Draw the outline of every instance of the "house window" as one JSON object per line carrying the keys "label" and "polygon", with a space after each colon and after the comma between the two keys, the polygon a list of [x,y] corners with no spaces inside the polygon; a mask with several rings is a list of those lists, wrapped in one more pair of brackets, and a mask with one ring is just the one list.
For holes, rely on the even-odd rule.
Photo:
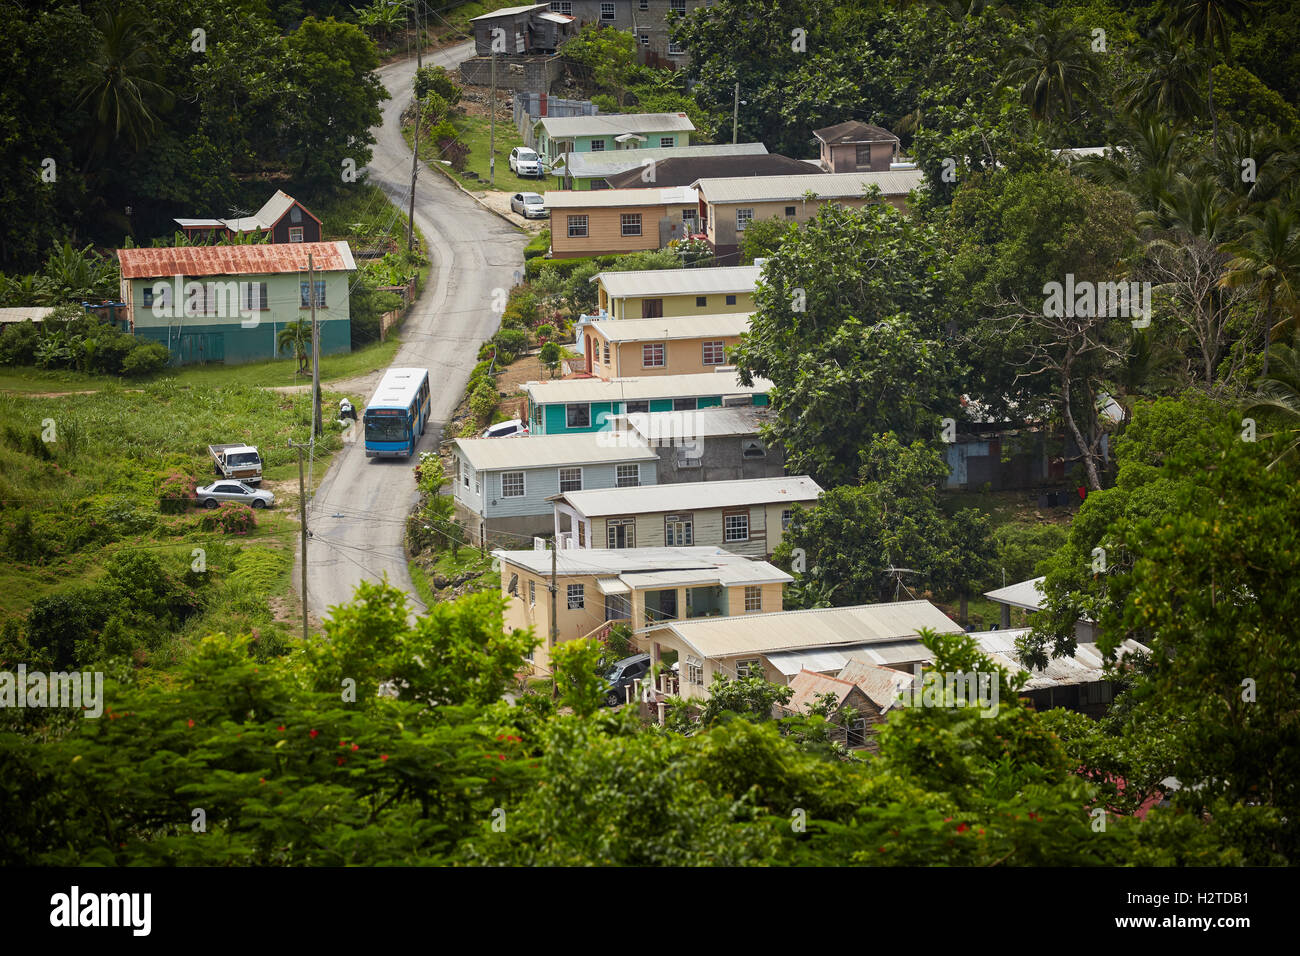
{"label": "house window", "polygon": [[753,208],[738,208],[736,211],[736,228],[738,232],[743,232],[747,227],[753,218]]}
{"label": "house window", "polygon": [[782,511],[781,518],[781,529],[783,533],[787,531],[792,518],[792,509],[786,509]]}
{"label": "house window", "polygon": [[621,214],[621,233],[623,237],[641,236],[642,232],[642,214]]}
{"label": "house window", "polygon": [[669,55],[684,55],[685,51],[684,47],[676,41],[670,39],[668,46],[668,51]]}
{"label": "house window", "polygon": [[788,218],[794,218],[796,215],[796,206],[787,206],[784,211],[785,217]]}
{"label": "house window", "polygon": [[675,398],[673,401],[673,411],[692,411],[697,409],[697,398]]}
{"label": "house window", "polygon": [[573,8],[572,0],[560,0],[560,2],[553,2],[549,4],[549,8],[553,11],[565,15],[571,16]]}
{"label": "house window", "polygon": [[501,476],[503,498],[511,498],[524,497],[526,488],[524,471],[514,471],[512,472],[503,472]]}
{"label": "house window", "polygon": [[603,342],[603,364],[609,366],[611,357],[610,344],[607,340]]}
{"label": "house window", "polygon": [[300,227],[290,227],[289,232],[289,238],[290,242],[299,243],[304,241],[304,228],[299,226]]}
{"label": "house window", "polygon": [[737,299],[736,295],[732,294],[733,295],[727,295],[725,299],[725,305],[736,305]]}
{"label": "house window", "polygon": [[627,414],[640,413],[648,413],[650,409],[648,401],[628,401],[625,406],[625,410]]}
{"label": "house window", "polygon": [[631,548],[635,547],[634,541],[635,529],[635,518],[607,519],[607,548],[614,549]]}
{"label": "house window", "polygon": [[858,168],[871,167],[871,149],[870,145],[858,145],[856,148],[856,164]]}
{"label": "house window", "polygon": [[[155,295],[154,291],[155,285],[145,285],[142,290],[142,307],[152,309]],[[160,283],[155,284],[166,288],[165,284]]]}
{"label": "house window", "polygon": [[615,3],[611,2],[602,2],[600,5],[600,17],[602,21],[611,21],[615,20]]}
{"label": "house window", "polygon": [[559,489],[561,493],[577,491],[582,490],[582,469],[578,467],[559,469]]}
{"label": "house window", "polygon": [[577,610],[584,609],[585,605],[584,584],[569,584],[566,589],[567,597],[567,608],[570,610]]}
{"label": "house window", "polygon": [[[316,280],[314,284],[315,288],[316,307],[321,308],[326,307],[326,284],[324,280]],[[310,308],[311,304],[309,299],[308,284],[307,280],[300,280],[300,308]]]}
{"label": "house window", "polygon": [[686,0],[670,0],[670,12],[673,13],[684,16],[686,12]]}
{"label": "house window", "polygon": [[584,238],[588,236],[588,215],[570,215],[567,217],[568,223],[568,236],[571,238]]}
{"label": "house window", "polygon": [[591,151],[604,151],[606,147],[605,139],[592,139],[590,146]]}
{"label": "house window", "polygon": [[675,145],[675,138],[670,136],[671,137],[660,137],[660,148],[673,148]]}
{"label": "house window", "polygon": [[693,517],[689,515],[670,515],[665,517],[665,545],[669,547],[676,547],[693,546]]}
{"label": "house window", "polygon": [[586,428],[591,426],[590,405],[586,404],[567,404],[566,409],[566,427],[571,428]]}
{"label": "house window", "polygon": [[663,316],[663,302],[662,298],[646,298],[641,301],[642,318],[658,318]]}
{"label": "house window", "polygon": [[[464,471],[463,479],[464,487],[469,489],[472,470],[467,464]],[[458,464],[459,466],[459,459]]]}
{"label": "house window", "polygon": [[639,486],[639,464],[616,465],[616,487],[635,487]]}
{"label": "house window", "polygon": [[738,679],[745,679],[756,676],[762,676],[761,664],[759,659],[749,659],[736,662],[736,671]]}
{"label": "house window", "polygon": [[703,364],[707,366],[724,364],[725,360],[725,349],[723,340],[703,342]]}
{"label": "house window", "polygon": [[693,208],[689,209],[684,209],[682,213],[683,226],[687,232],[696,232],[697,210]]}
{"label": "house window", "polygon": [[703,687],[704,685],[703,662],[695,657],[687,656],[686,663],[687,679],[690,684]]}
{"label": "house window", "polygon": [[866,742],[867,729],[867,722],[865,718],[858,718],[851,721],[846,728],[846,746],[852,748],[865,746]]}
{"label": "house window", "polygon": [[696,296],[696,307],[707,307],[707,296]]}
{"label": "house window", "polygon": [[644,368],[665,367],[666,362],[665,353],[665,347],[664,343],[647,343],[642,346],[643,357],[642,362]]}
{"label": "house window", "polygon": [[744,593],[744,608],[746,613],[760,611],[762,610],[762,590],[760,586],[752,586],[745,586]]}
{"label": "house window", "polygon": [[535,605],[536,601],[536,582],[531,579],[528,583],[528,600],[530,605]]}
{"label": "house window", "polygon": [[724,515],[724,541],[729,542],[739,542],[749,540],[749,515],[747,511],[742,513]]}
{"label": "house window", "polygon": [[643,32],[639,34],[639,39],[642,46],[649,46],[650,38],[648,33]]}
{"label": "house window", "polygon": [[243,289],[243,307],[250,311],[263,311],[268,309],[267,283],[261,282],[242,283]]}
{"label": "house window", "polygon": [[746,439],[742,441],[742,456],[746,459],[760,459],[766,457],[766,451],[765,447],[761,441],[756,439]]}
{"label": "house window", "polygon": [[643,11],[648,10],[649,6],[648,0],[639,0],[639,9]]}

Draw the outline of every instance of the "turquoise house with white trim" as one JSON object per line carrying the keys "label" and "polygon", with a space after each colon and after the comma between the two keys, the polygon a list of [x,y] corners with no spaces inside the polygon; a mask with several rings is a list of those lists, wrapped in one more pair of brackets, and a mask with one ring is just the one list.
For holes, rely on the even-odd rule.
{"label": "turquoise house with white trim", "polygon": [[232,364],[285,357],[277,351],[277,338],[287,324],[312,321],[311,300],[308,289],[308,260],[310,254],[321,354],[350,352],[350,281],[356,266],[347,242],[331,242],[122,249],[117,251],[121,272],[121,299],[125,303],[130,331],[136,336],[164,344],[172,354],[172,363],[217,362]]}
{"label": "turquoise house with white trim", "polygon": [[537,151],[546,166],[550,167],[561,161],[566,153],[611,152],[624,149],[671,149],[690,145],[690,134],[696,130],[686,113],[624,113],[567,117],[544,117],[537,120],[533,129]]}

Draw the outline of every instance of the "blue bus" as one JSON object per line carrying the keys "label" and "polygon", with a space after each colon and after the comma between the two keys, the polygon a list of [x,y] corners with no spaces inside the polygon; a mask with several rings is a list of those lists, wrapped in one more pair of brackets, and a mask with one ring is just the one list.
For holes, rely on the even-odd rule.
{"label": "blue bus", "polygon": [[414,452],[419,438],[424,432],[431,410],[431,396],[427,369],[403,368],[389,368],[363,414],[365,451],[366,457],[410,457]]}

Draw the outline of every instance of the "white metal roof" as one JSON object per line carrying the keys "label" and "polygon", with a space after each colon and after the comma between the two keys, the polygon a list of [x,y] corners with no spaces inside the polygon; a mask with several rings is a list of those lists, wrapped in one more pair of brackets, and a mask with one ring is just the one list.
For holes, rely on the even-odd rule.
{"label": "white metal roof", "polygon": [[757,435],[761,423],[766,417],[766,409],[754,406],[716,407],[693,410],[627,414],[626,419],[628,426],[646,439],[679,436],[697,438],[748,435]]}
{"label": "white metal roof", "polygon": [[500,8],[492,12],[469,19],[471,23],[480,20],[486,20],[540,10],[547,10],[550,4],[544,3],[532,5],[524,5],[512,7]]}
{"label": "white metal roof", "polygon": [[540,125],[551,139],[565,139],[588,136],[616,136],[628,133],[644,134],[662,132],[695,131],[694,125],[685,113],[668,113],[598,114],[594,116],[544,117],[537,120],[535,126]]}
{"label": "white metal roof", "polygon": [[755,377],[753,386],[742,385],[735,370],[723,372],[623,378],[610,380],[588,379],[548,380],[523,383],[522,389],[535,403],[544,404],[664,399],[670,398],[765,394],[770,391],[772,384],[769,380]]}
{"label": "white metal roof", "polygon": [[547,209],[569,209],[662,206],[686,206],[695,207],[698,203],[698,196],[695,190],[686,186],[659,188],[637,188],[586,190],[547,190],[543,196]]}
{"label": "white metal roof", "polygon": [[738,337],[749,330],[751,312],[707,315],[614,320],[600,320],[589,324],[599,336],[611,342],[659,341],[716,337]]}
{"label": "white metal roof", "polygon": [[697,295],[731,293],[753,293],[761,275],[761,266],[733,266],[613,272],[602,272],[592,277],[590,281],[599,282],[609,296],[615,298],[672,295]]}
{"label": "white metal roof", "polygon": [[571,492],[552,496],[551,501],[563,501],[583,516],[594,517],[613,515],[694,511],[714,508],[768,504],[814,502],[823,491],[808,475],[770,478],[680,483]]}
{"label": "white metal roof", "polygon": [[[1095,643],[1078,643],[1073,657],[1050,658],[1045,669],[1029,669],[1020,664],[1015,643],[1017,638],[1028,633],[1031,629],[1025,628],[974,633],[970,635],[991,660],[1013,674],[1024,671],[1030,675],[1025,690],[1034,690],[1097,682],[1105,679],[1106,661]],[[1145,654],[1150,652],[1145,646],[1131,640],[1125,640],[1116,651],[1116,658],[1121,659],[1130,654]]]}
{"label": "white metal roof", "polygon": [[765,656],[782,651],[842,648],[865,643],[897,641],[914,638],[920,629],[928,627],[938,633],[957,633],[963,629],[927,600],[883,604],[754,614],[728,618],[710,618],[668,622],[662,625],[707,659],[744,654],[760,654]]}
{"label": "white metal roof", "polygon": [[[657,162],[672,158],[694,158],[742,155],[766,155],[768,151],[763,143],[743,143],[719,145],[694,145],[665,148],[649,148],[565,153],[551,171],[553,175],[564,176],[567,162],[569,175],[582,179],[612,176],[647,164],[647,160]],[[646,186],[654,186],[653,181],[647,181]]]}
{"label": "white metal roof", "polygon": [[0,308],[0,324],[20,323],[26,321],[41,322],[56,310],[54,306],[28,306],[26,307],[6,307]]}
{"label": "white metal roof", "polygon": [[462,456],[476,471],[485,471],[656,460],[656,453],[647,446],[632,439],[612,442],[601,431],[574,435],[548,435],[505,438],[457,438],[454,443]]}
{"label": "white metal roof", "polygon": [[997,603],[1034,611],[1041,610],[1044,595],[1038,586],[1045,578],[1041,576],[984,593],[984,596]]}
{"label": "white metal roof", "polygon": [[807,192],[815,193],[820,199],[861,198],[867,185],[877,185],[885,196],[905,195],[922,184],[924,177],[919,170],[888,171],[753,177],[734,177],[701,179],[691,184],[699,190],[703,199],[710,203],[730,203],[752,201],[800,200]]}
{"label": "white metal roof", "polygon": [[[625,575],[631,573],[683,570],[715,569],[725,566],[767,565],[767,562],[756,562],[716,547],[699,546],[695,547],[666,547],[615,549],[595,549],[579,548],[561,549],[555,556],[558,575]],[[516,550],[498,549],[491,553],[504,563],[518,566],[535,573],[550,574],[552,555],[550,550]],[[778,574],[780,569],[771,568]]]}

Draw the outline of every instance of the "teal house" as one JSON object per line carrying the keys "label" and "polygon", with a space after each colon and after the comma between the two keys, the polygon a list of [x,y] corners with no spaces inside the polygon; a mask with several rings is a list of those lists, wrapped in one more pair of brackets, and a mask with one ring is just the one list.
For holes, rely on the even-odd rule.
{"label": "teal house", "polygon": [[525,383],[522,388],[527,398],[530,435],[569,435],[613,428],[612,417],[638,412],[683,411],[712,407],[746,405],[767,406],[771,382],[757,378],[751,386],[742,385],[734,371],[603,380],[595,378],[555,380]]}
{"label": "teal house", "polygon": [[313,297],[322,355],[350,351],[351,344],[349,300],[350,278],[356,267],[348,243],[339,241],[116,250],[121,269],[121,299],[125,304],[131,333],[164,344],[171,351],[173,364],[220,362],[231,364],[276,358],[278,336],[287,324],[311,322]]}
{"label": "teal house", "polygon": [[593,116],[545,117],[538,119],[534,125],[535,148],[548,168],[562,163],[566,153],[611,152],[619,150],[669,149],[690,146],[690,134],[696,129],[685,113],[645,113],[641,114],[598,114]]}

